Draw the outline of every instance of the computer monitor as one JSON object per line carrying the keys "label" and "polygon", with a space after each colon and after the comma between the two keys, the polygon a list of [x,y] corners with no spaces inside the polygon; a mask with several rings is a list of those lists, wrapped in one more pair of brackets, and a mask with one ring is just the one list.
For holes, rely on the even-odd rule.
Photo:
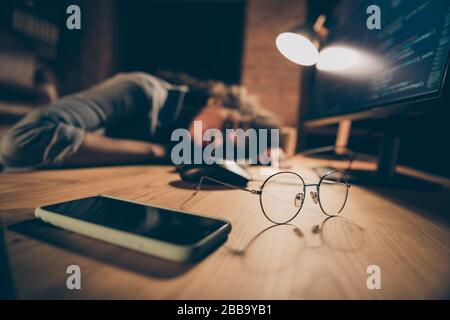
{"label": "computer monitor", "polygon": [[[450,43],[450,1],[436,0],[384,0],[378,1],[368,0],[341,0],[335,8],[329,26],[330,34],[322,49],[324,59],[317,66],[311,88],[312,96],[309,100],[306,113],[306,127],[326,125],[348,119],[369,119],[412,114],[420,112],[427,112],[447,107],[450,103],[450,91],[447,77]],[[399,136],[386,134],[382,144],[384,148],[380,153],[377,175],[379,182],[394,178],[396,157],[398,152]],[[368,6],[377,4],[381,10],[381,29],[369,29],[366,24],[369,15],[365,12]],[[373,176],[354,180],[376,181]],[[330,56],[326,57],[327,49]]]}

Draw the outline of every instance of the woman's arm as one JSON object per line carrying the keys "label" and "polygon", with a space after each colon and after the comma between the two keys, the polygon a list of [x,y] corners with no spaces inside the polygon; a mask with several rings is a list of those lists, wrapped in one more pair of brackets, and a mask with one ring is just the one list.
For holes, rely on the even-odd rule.
{"label": "woman's arm", "polygon": [[164,146],[143,141],[120,139],[111,138],[86,131],[82,145],[77,152],[64,160],[64,165],[96,165],[144,163],[164,158],[166,153]]}

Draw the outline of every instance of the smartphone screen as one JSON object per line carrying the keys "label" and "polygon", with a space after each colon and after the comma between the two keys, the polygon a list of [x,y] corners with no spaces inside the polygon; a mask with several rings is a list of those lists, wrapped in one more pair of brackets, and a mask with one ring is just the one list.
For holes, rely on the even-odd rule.
{"label": "smartphone screen", "polygon": [[150,238],[172,243],[179,245],[189,245],[197,242],[227,224],[227,222],[212,218],[190,214],[144,205],[114,199],[100,196],[86,198],[47,206],[41,209],[102,226]]}

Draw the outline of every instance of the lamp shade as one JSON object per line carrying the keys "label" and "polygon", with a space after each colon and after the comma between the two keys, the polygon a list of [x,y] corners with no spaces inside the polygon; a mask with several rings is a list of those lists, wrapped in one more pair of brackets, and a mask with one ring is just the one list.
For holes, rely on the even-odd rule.
{"label": "lamp shade", "polygon": [[276,47],[284,57],[293,62],[300,65],[307,66],[311,66],[317,63],[319,58],[319,54],[318,49],[308,37],[300,33],[292,32],[285,32],[278,35],[276,39]]}

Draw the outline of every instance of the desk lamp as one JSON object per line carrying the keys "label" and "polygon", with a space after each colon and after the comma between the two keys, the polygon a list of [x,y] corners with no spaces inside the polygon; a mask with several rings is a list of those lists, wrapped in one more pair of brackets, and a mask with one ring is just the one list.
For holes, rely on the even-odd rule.
{"label": "desk lamp", "polygon": [[[315,66],[319,61],[320,56],[319,51],[325,43],[328,36],[329,32],[325,25],[326,17],[324,14],[319,14],[316,19],[312,19],[313,23],[307,23],[297,26],[290,31],[279,34],[276,39],[276,47],[283,56],[294,63],[304,66]],[[347,148],[351,127],[351,121],[347,120],[342,120],[339,125],[335,145],[322,147],[310,150],[306,153],[309,155],[320,155],[328,158],[339,159],[346,157],[352,153]],[[308,92],[313,85],[314,79],[314,70],[304,70],[304,77],[306,81],[303,82],[302,92]],[[308,105],[308,95],[302,95],[302,105]],[[301,129],[299,131],[298,141],[302,141]]]}

